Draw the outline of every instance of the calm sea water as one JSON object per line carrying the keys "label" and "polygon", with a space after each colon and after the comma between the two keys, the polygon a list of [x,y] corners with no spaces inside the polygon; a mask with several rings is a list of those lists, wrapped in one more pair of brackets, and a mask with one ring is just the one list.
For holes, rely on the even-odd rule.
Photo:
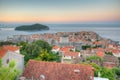
{"label": "calm sea water", "polygon": [[[120,43],[120,25],[100,25],[96,24],[98,25],[88,24],[45,24],[49,26],[50,30],[46,31],[37,31],[33,32],[19,31],[15,31],[14,28],[15,27],[18,25],[15,25],[11,26],[13,25],[8,25],[6,26],[0,25],[0,27],[4,27],[0,29],[3,29],[1,30],[0,31],[0,40],[4,40],[8,37],[12,37],[14,35],[20,35],[25,34],[23,35],[30,34],[38,34],[49,33],[64,32],[72,32],[87,31],[93,31],[97,33],[101,36],[105,38],[107,38],[111,39],[115,41],[119,41]],[[7,27],[14,27],[12,28],[5,28]]]}

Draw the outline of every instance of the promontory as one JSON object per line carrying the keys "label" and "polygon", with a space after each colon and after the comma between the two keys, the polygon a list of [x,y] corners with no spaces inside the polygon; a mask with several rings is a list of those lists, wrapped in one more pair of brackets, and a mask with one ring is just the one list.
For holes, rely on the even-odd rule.
{"label": "promontory", "polygon": [[48,26],[36,23],[37,24],[29,25],[24,25],[16,27],[15,30],[22,31],[36,31],[49,30],[49,27]]}

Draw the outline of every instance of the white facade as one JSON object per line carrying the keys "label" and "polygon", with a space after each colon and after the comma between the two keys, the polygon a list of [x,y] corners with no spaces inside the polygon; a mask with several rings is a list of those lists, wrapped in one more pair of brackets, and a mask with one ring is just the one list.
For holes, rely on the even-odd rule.
{"label": "white facade", "polygon": [[76,57],[73,56],[64,56],[63,59],[72,59]]}
{"label": "white facade", "polygon": [[20,70],[21,71],[23,71],[24,67],[24,56],[18,53],[10,51],[6,51],[8,52],[5,54],[6,55],[2,57],[2,61],[3,65],[8,66],[10,61],[13,60],[14,60],[16,64],[16,68]]}
{"label": "white facade", "polygon": [[55,53],[59,52],[60,48],[56,48],[58,49],[52,49],[52,52],[56,52]]}
{"label": "white facade", "polygon": [[94,77],[94,80],[108,80],[110,79],[106,78]]}
{"label": "white facade", "polygon": [[[70,59],[77,58],[75,56],[71,55],[64,55],[64,52],[62,56],[64,56],[61,58],[66,59]],[[77,57],[80,57],[80,53],[79,52]],[[75,54],[74,52],[73,54]]]}
{"label": "white facade", "polygon": [[114,53],[112,54],[116,57],[120,57],[120,53]]}

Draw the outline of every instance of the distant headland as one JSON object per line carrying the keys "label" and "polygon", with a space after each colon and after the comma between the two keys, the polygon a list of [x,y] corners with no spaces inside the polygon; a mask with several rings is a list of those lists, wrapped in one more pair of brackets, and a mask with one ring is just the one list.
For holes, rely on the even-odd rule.
{"label": "distant headland", "polygon": [[48,26],[36,23],[37,24],[29,25],[24,25],[16,27],[15,30],[22,31],[38,31],[45,30],[49,30],[49,27]]}

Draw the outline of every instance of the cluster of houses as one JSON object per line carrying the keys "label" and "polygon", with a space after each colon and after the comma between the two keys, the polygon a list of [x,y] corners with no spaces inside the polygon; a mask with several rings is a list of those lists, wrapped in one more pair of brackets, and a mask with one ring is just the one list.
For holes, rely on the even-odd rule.
{"label": "cluster of houses", "polygon": [[[116,42],[109,39],[105,39],[101,37],[95,33],[90,31],[82,31],[80,32],[60,32],[51,34],[47,33],[43,34],[22,35],[14,35],[13,38],[8,38],[7,41],[12,41],[16,42],[16,43],[21,41],[30,42],[37,40],[44,40],[48,42],[49,44],[53,45],[52,52],[61,55],[61,63],[51,62],[46,62],[31,60],[29,60],[28,65],[27,63],[25,70],[24,67],[24,55],[21,55],[20,52],[20,47],[11,45],[6,45],[2,47],[0,47],[0,58],[2,59],[2,63],[7,66],[8,66],[8,64],[11,60],[15,60],[16,62],[16,67],[21,70],[23,71],[22,76],[18,79],[23,80],[80,80],[97,80],[97,78],[94,78],[94,70],[92,66],[88,65],[76,64],[77,63],[86,61],[86,58],[90,56],[98,56],[102,58],[104,60],[101,62],[97,61],[97,60],[91,62],[93,62],[101,66],[104,66],[108,68],[118,67],[119,66],[119,62],[118,57],[120,57],[120,45]],[[90,46],[90,48],[83,49],[82,46]],[[112,55],[108,55],[105,53],[112,53]],[[109,80],[107,79],[103,79],[98,78],[101,80]],[[74,64],[66,64],[68,63],[76,63]]]}
{"label": "cluster of houses", "polygon": [[[77,52],[74,46],[68,46],[60,47],[56,45],[54,47],[53,45],[52,51],[56,53],[57,53],[62,56],[61,62],[63,63],[78,63],[86,61],[86,58],[90,56],[97,56],[101,58],[102,58],[102,62],[100,61],[98,61],[94,60],[96,61],[92,61],[100,66],[104,66],[108,68],[118,67],[119,66],[119,62],[118,58],[119,56],[116,57],[116,55],[115,57],[113,52],[112,54],[114,55],[109,55],[105,54],[105,49],[103,48],[97,48],[90,50],[90,49],[78,51]],[[76,61],[77,59],[77,62]]]}
{"label": "cluster of houses", "polygon": [[52,52],[57,53],[62,56],[61,62],[63,63],[64,62],[69,62],[69,63],[73,60],[71,59],[78,58],[79,58],[81,54],[79,53],[81,52],[77,52],[76,53],[75,48],[74,46],[68,46],[60,47],[56,45],[54,47],[53,45]]}

